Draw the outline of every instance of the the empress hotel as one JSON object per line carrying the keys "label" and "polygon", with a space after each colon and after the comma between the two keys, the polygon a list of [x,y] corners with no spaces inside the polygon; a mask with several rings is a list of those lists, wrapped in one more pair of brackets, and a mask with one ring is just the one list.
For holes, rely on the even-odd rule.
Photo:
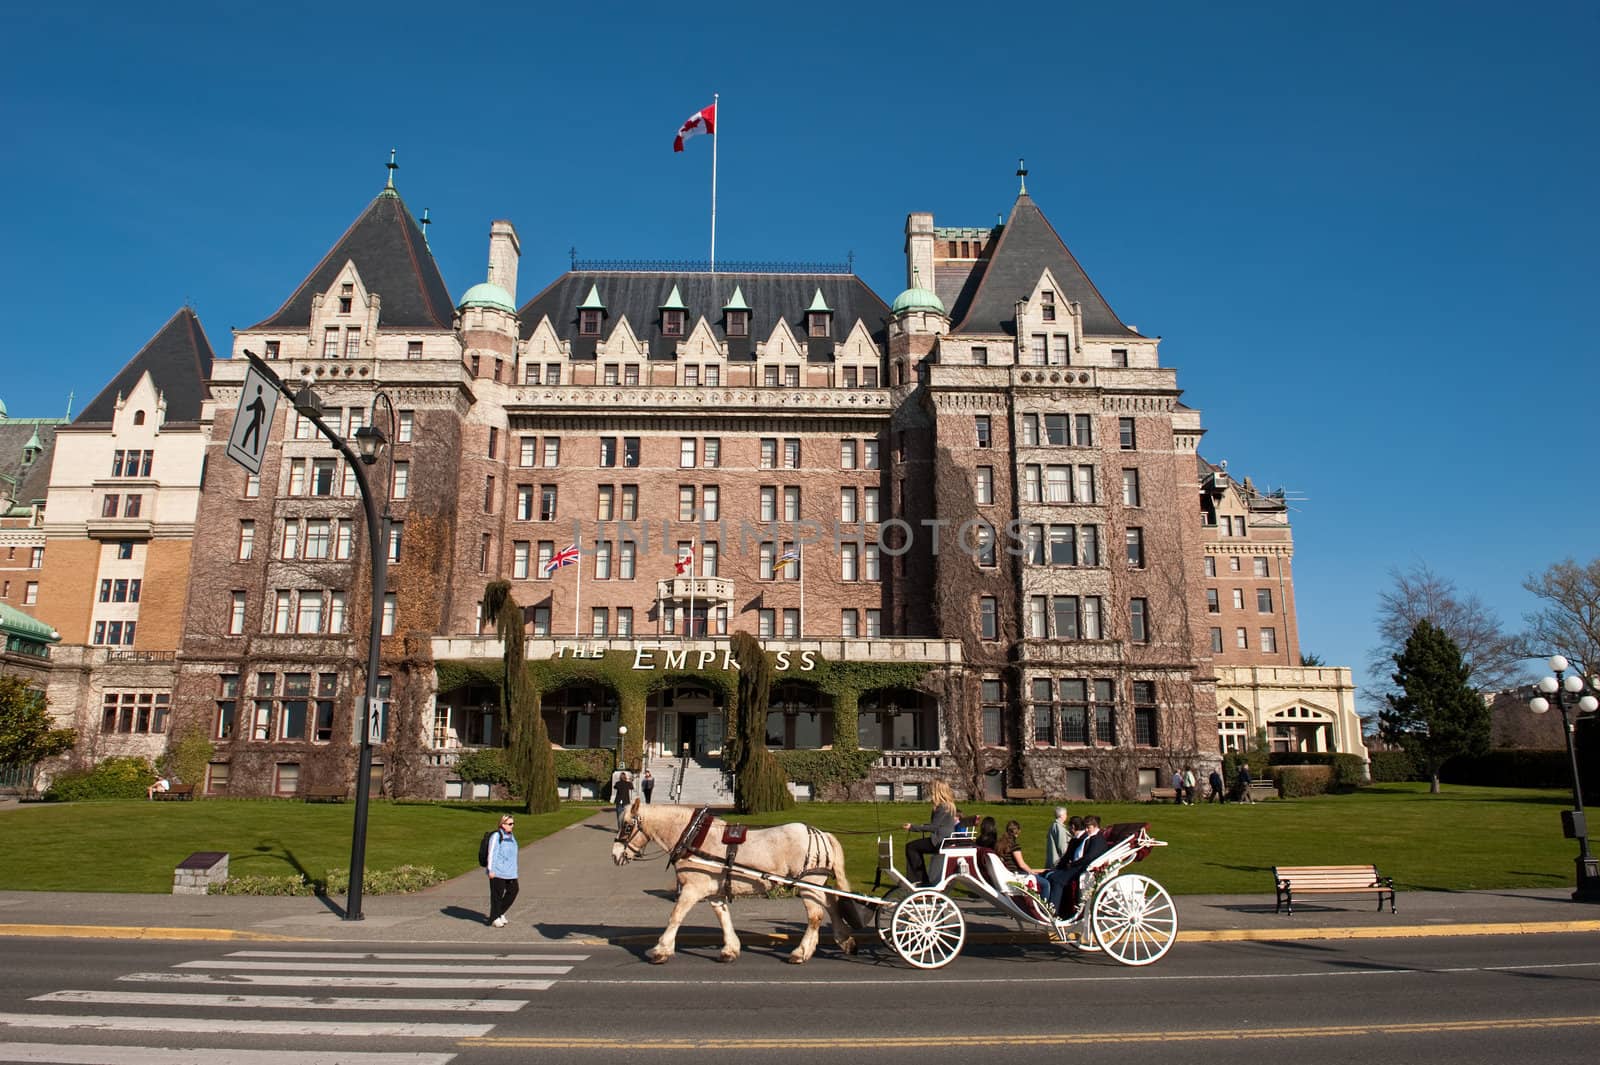
{"label": "the empress hotel", "polygon": [[393,442],[378,471],[392,517],[374,776],[390,796],[470,795],[452,767],[463,750],[501,743],[500,642],[482,607],[486,584],[507,579],[524,611],[527,656],[552,740],[564,748],[622,749],[629,762],[717,764],[731,691],[723,652],[733,631],[756,633],[778,665],[767,732],[802,797],[913,798],[939,776],[965,794],[1037,789],[1049,797],[1132,797],[1190,765],[1201,775],[1260,729],[1274,750],[1364,752],[1349,669],[1301,664],[1287,504],[1202,457],[1202,423],[1152,339],[1123,323],[1025,191],[1002,225],[952,228],[919,211],[905,220],[906,288],[887,303],[849,270],[663,269],[579,262],[519,303],[519,236],[510,221],[490,223],[486,279],[452,298],[414,218],[392,186],[373,200],[275,310],[233,336],[232,358],[216,358],[194,312],[181,309],[74,420],[0,418],[0,668],[30,677],[80,734],[76,760],[162,752],[173,737],[199,730],[214,744],[205,793],[285,796],[349,781],[371,606],[366,532],[352,470],[289,402],[279,403],[259,477],[224,457],[250,350],[291,381],[310,378],[328,420],[346,436],[374,421]]}

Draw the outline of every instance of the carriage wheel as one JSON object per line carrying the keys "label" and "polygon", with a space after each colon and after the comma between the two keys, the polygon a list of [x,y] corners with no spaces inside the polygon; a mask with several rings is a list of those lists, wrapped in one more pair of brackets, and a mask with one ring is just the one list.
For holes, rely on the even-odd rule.
{"label": "carriage wheel", "polygon": [[1169,950],[1177,935],[1178,925],[1176,912],[1172,899],[1160,884],[1142,875],[1129,873],[1114,878],[1104,884],[1096,894],[1091,906],[1090,923],[1096,944],[1117,961],[1125,965],[1142,966],[1158,960]]}
{"label": "carriage wheel", "polygon": [[902,958],[915,967],[927,969],[940,968],[955,958],[962,948],[965,936],[964,919],[954,900],[939,891],[919,890],[906,897],[894,909],[890,920],[889,941]]}

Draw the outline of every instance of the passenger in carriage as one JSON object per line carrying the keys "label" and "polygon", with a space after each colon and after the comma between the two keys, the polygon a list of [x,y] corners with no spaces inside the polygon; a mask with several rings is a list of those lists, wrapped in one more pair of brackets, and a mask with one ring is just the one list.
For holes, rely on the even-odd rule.
{"label": "passenger in carriage", "polygon": [[977,847],[998,850],[998,834],[997,823],[993,817],[984,817],[979,825],[975,842]]}
{"label": "passenger in carriage", "polygon": [[1010,872],[1019,875],[1035,875],[1038,871],[1033,870],[1025,861],[1021,850],[1020,837],[1021,826],[1017,820],[1009,820],[1006,825],[1005,833],[996,849],[1003,863]]}
{"label": "passenger in carriage", "polygon": [[907,831],[929,832],[930,836],[908,841],[905,847],[908,878],[914,883],[925,884],[929,883],[926,862],[927,856],[938,852],[945,839],[953,833],[960,819],[953,793],[948,783],[935,780],[930,787],[932,810],[930,822],[919,825],[904,823],[901,827]]}
{"label": "passenger in carriage", "polygon": [[1058,866],[1047,875],[1047,880],[1057,889],[1053,898],[1059,917],[1070,917],[1076,906],[1079,879],[1089,866],[1109,849],[1109,844],[1100,831],[1100,819],[1095,814],[1084,817],[1084,831],[1074,842]]}

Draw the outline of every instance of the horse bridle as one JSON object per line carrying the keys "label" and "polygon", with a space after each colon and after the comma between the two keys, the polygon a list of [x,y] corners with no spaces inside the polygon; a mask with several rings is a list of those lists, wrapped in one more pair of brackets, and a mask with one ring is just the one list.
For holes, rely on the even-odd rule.
{"label": "horse bridle", "polygon": [[[641,858],[650,841],[650,837],[642,829],[642,819],[640,815],[634,814],[623,825],[619,830],[614,842],[622,846],[626,861],[636,860]],[[641,836],[644,838],[644,845],[636,849],[632,846],[633,840]]]}

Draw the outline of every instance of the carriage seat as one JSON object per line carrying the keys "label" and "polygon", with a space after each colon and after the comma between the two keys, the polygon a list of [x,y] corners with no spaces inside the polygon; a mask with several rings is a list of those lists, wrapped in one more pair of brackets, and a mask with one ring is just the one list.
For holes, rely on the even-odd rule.
{"label": "carriage seat", "polygon": [[979,866],[978,874],[1001,894],[1014,894],[1013,887],[1020,885],[1038,891],[1036,878],[1030,874],[1013,873],[1006,865],[998,852],[989,848],[978,848],[977,855]]}

